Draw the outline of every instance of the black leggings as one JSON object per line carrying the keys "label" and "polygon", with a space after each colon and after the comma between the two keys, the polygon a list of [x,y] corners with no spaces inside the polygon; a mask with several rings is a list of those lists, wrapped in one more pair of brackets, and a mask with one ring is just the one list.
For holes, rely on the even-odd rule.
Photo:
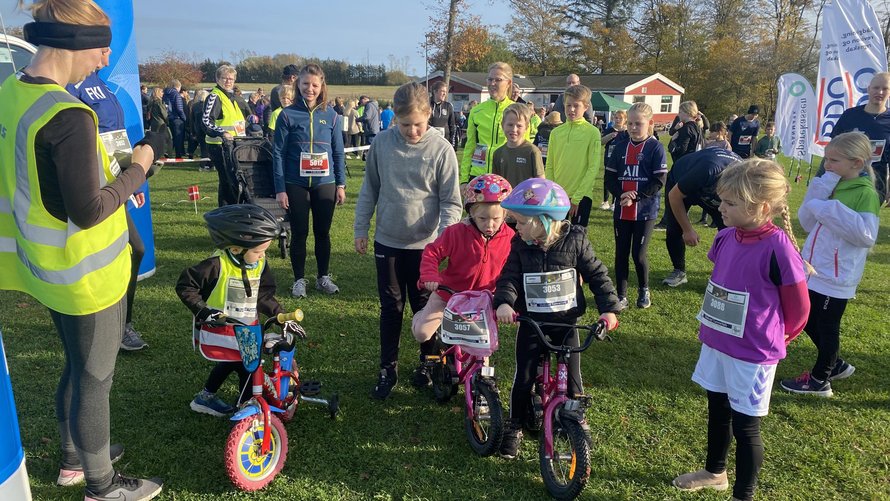
{"label": "black leggings", "polygon": [[[515,351],[516,370],[510,397],[510,419],[516,421],[520,421],[526,418],[525,414],[530,404],[531,393],[537,374],[537,369],[544,354],[549,352],[540,340],[534,330],[525,323],[521,323],[518,330]],[[581,346],[577,329],[571,329],[552,327],[542,327],[543,333],[549,336],[551,343],[560,345],[565,344],[572,347]],[[569,373],[568,390],[570,398],[583,394],[581,377],[580,354],[574,354],[569,361]],[[573,323],[571,320],[564,323]]]}
{"label": "black leggings", "polygon": [[708,442],[705,469],[711,473],[718,474],[725,471],[727,455],[732,438],[736,438],[736,478],[733,489],[733,496],[739,500],[748,501],[752,499],[764,455],[764,447],[760,433],[761,418],[740,413],[731,409],[727,394],[708,391]]}
{"label": "black leggings", "polygon": [[648,252],[649,241],[655,225],[655,220],[632,221],[613,219],[616,246],[615,267],[618,297],[626,297],[627,285],[629,274],[629,257],[632,256],[635,266],[639,288],[648,288],[648,275],[649,271]]}
{"label": "black leggings", "polygon": [[[430,292],[425,289],[418,289],[417,284],[419,278],[422,249],[399,249],[386,246],[375,241],[374,250],[377,275],[377,285],[380,302],[380,368],[397,370],[398,355],[403,315],[406,299],[410,304],[412,312],[416,314],[426,305]],[[433,353],[436,342],[432,339],[421,344],[421,356]]]}
{"label": "black leggings", "polygon": [[126,211],[126,216],[128,229],[129,241],[132,250],[131,259],[132,264],[130,277],[126,294],[126,324],[132,323],[132,313],[138,277],[138,271],[145,253],[145,247],[137,228],[133,221],[129,211]]}
{"label": "black leggings", "polygon": [[218,206],[221,207],[227,205],[238,203],[237,188],[235,184],[234,174],[227,170],[223,158],[223,146],[219,144],[208,144],[208,150],[209,156],[218,174]]}
{"label": "black leggings", "polygon": [[238,403],[239,405],[250,397],[252,393],[248,386],[250,374],[244,367],[243,363],[239,361],[237,362],[218,362],[211,371],[204,385],[204,389],[210,393],[216,393],[231,373],[237,372],[239,380],[239,396]]}
{"label": "black leggings", "polygon": [[314,241],[314,248],[317,265],[317,277],[329,275],[329,269],[331,250],[330,230],[336,205],[336,185],[332,182],[311,187],[307,189],[294,184],[286,184],[286,191],[289,205],[288,209],[291,233],[290,258],[295,280],[304,278],[307,253],[306,244],[309,231],[309,215],[311,210]]}
{"label": "black leggings", "polygon": [[834,298],[809,290],[809,295],[811,307],[807,323],[804,329],[817,348],[818,352],[817,360],[811,371],[811,376],[820,381],[825,381],[836,364],[841,360],[839,356],[840,321],[849,300]]}
{"label": "black leggings", "polygon": [[572,224],[580,225],[586,227],[588,226],[590,213],[592,208],[592,198],[584,196],[578,204],[578,208],[576,214],[571,220]]}
{"label": "black leggings", "polygon": [[[669,200],[666,200],[666,204],[664,217],[664,221],[666,228],[666,246],[674,269],[684,271],[685,273],[686,267],[685,255],[686,251],[685,244],[683,240],[683,231],[676,218],[670,205]],[[716,224],[718,229],[722,229],[726,227],[719,211],[702,206],[703,211],[712,217],[712,219]],[[687,213],[692,204],[687,199],[683,201],[685,209]],[[667,187],[666,192],[671,191]]]}

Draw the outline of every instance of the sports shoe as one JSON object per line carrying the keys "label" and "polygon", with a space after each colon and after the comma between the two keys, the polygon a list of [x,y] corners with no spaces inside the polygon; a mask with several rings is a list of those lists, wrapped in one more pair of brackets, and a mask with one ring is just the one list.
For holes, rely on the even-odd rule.
{"label": "sports shoe", "polygon": [[620,297],[619,295],[619,299],[617,311],[620,312],[625,310],[628,306],[628,301],[626,297]]}
{"label": "sports shoe", "polygon": [[854,366],[846,362],[847,361],[838,360],[828,377],[829,381],[844,379],[850,377],[856,370]]}
{"label": "sports shoe", "polygon": [[292,286],[291,295],[296,298],[306,298],[306,290],[308,282],[305,278],[300,278],[295,281]]}
{"label": "sports shoe", "polygon": [[658,223],[654,226],[654,230],[659,231],[666,231],[666,225],[662,223]]}
{"label": "sports shoe", "polygon": [[688,282],[685,271],[675,269],[675,270],[664,279],[663,279],[662,283],[671,287],[677,287]]}
{"label": "sports shoe", "polygon": [[802,375],[794,379],[788,379],[780,381],[780,386],[787,391],[799,394],[808,394],[825,397],[831,397],[833,393],[829,380],[824,381],[820,381],[812,377],[809,372],[805,371]]}
{"label": "sports shoe", "polygon": [[607,201],[603,201],[600,207],[601,210],[608,211],[612,209],[612,205]]}
{"label": "sports shoe", "polygon": [[126,351],[137,351],[148,347],[148,345],[141,337],[140,333],[134,329],[131,323],[127,323],[125,328],[120,346],[120,349]]}
{"label": "sports shoe", "polygon": [[[81,465],[67,465],[63,463],[60,469],[56,484],[60,486],[73,486],[84,482],[84,473]],[[123,446],[119,444],[111,444],[109,450],[110,459],[112,464],[117,462],[122,457],[124,450]]]}
{"label": "sports shoe", "polygon": [[520,423],[512,420],[507,420],[505,423],[502,439],[498,453],[502,457],[508,459],[513,459],[518,456],[520,446],[523,436]]}
{"label": "sports shoe", "polygon": [[638,299],[636,303],[636,306],[643,309],[651,307],[651,297],[650,292],[648,288],[640,288],[639,291]]}
{"label": "sports shoe", "polygon": [[225,402],[213,393],[203,390],[198,393],[190,404],[190,408],[195,412],[207,414],[217,417],[223,417],[234,412],[235,408]]}
{"label": "sports shoe", "polygon": [[432,380],[430,372],[430,368],[425,364],[422,363],[415,369],[412,380],[412,385],[417,388],[420,389],[428,388],[432,386]]}
{"label": "sports shoe", "polygon": [[378,381],[371,393],[372,398],[380,400],[385,400],[390,394],[393,387],[395,387],[398,381],[398,376],[395,369],[381,369],[379,374]]}
{"label": "sports shoe", "polygon": [[684,491],[697,491],[703,489],[711,489],[721,491],[728,489],[729,485],[727,475],[725,471],[719,474],[715,474],[704,469],[684,474],[677,477],[672,481],[673,486]]}
{"label": "sports shoe", "polygon": [[327,294],[331,295],[335,294],[339,292],[339,288],[334,283],[329,275],[325,275],[317,278],[315,288]]}
{"label": "sports shoe", "polygon": [[111,486],[101,492],[93,492],[88,488],[85,493],[84,501],[146,501],[152,499],[158,495],[162,490],[163,482],[160,478],[155,477],[150,479],[139,479],[126,477],[116,472],[113,478]]}

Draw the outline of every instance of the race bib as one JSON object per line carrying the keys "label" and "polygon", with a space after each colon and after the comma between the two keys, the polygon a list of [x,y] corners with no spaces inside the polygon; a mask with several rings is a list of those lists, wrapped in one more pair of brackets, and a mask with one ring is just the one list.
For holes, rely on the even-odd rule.
{"label": "race bib", "polygon": [[475,347],[488,348],[490,344],[488,325],[485,311],[473,312],[470,314],[462,314],[454,312],[446,308],[443,313],[443,318],[441,326],[441,338],[444,343]]}
{"label": "race bib", "polygon": [[115,177],[118,177],[121,171],[129,167],[132,161],[132,148],[126,130],[116,130],[99,134],[110,160],[110,170]]}
{"label": "race bib", "polygon": [[547,142],[542,142],[538,144],[538,147],[541,153],[542,157],[543,158],[547,158],[548,144]]}
{"label": "race bib", "polygon": [[303,177],[318,176],[322,177],[327,176],[330,174],[329,162],[327,152],[315,153],[302,152],[300,162],[300,176]]}
{"label": "race bib", "polygon": [[233,124],[235,136],[242,137],[246,136],[246,122],[242,120],[243,121],[237,121]]}
{"label": "race bib", "polygon": [[253,298],[248,298],[241,278],[232,277],[228,279],[226,295],[226,301],[223,310],[227,316],[240,320],[246,323],[253,323],[257,318],[256,302],[255,298],[260,285],[259,277],[250,279],[250,286],[253,293]]}
{"label": "race bib", "polygon": [[739,136],[738,145],[743,146],[749,146],[751,145],[753,136],[749,135],[741,135],[743,136]]}
{"label": "race bib", "polygon": [[478,167],[485,167],[487,163],[487,156],[488,146],[483,144],[477,144],[472,156],[471,165]]}
{"label": "race bib", "polygon": [[548,313],[567,311],[577,306],[576,286],[577,282],[576,270],[572,269],[541,273],[524,273],[524,289],[526,300],[526,307],[528,312]]}
{"label": "race bib", "polygon": [[872,148],[872,162],[878,162],[882,159],[884,152],[886,144],[886,140],[872,140],[870,141]]}
{"label": "race bib", "polygon": [[718,286],[709,280],[702,306],[697,318],[703,325],[723,333],[739,338],[743,337],[750,294],[746,292],[734,291]]}

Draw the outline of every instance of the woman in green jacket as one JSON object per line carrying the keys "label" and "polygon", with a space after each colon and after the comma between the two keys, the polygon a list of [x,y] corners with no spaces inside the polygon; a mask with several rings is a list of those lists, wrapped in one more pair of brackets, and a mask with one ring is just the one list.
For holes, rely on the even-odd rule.
{"label": "woman in green jacket", "polygon": [[513,84],[513,70],[509,64],[502,62],[495,62],[489,68],[487,82],[490,99],[472,108],[467,121],[467,139],[460,165],[459,179],[462,186],[466,184],[474,177],[491,172],[491,162],[495,150],[506,143],[506,137],[501,128],[502,115],[504,110],[513,102],[508,96]]}

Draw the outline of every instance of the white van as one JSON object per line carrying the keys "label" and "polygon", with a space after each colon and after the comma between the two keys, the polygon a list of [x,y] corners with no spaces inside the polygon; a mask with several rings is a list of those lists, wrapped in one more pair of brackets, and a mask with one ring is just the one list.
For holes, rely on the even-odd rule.
{"label": "white van", "polygon": [[29,64],[33,56],[36,52],[36,47],[29,43],[17,37],[0,34],[0,85],[4,81],[11,75]]}

